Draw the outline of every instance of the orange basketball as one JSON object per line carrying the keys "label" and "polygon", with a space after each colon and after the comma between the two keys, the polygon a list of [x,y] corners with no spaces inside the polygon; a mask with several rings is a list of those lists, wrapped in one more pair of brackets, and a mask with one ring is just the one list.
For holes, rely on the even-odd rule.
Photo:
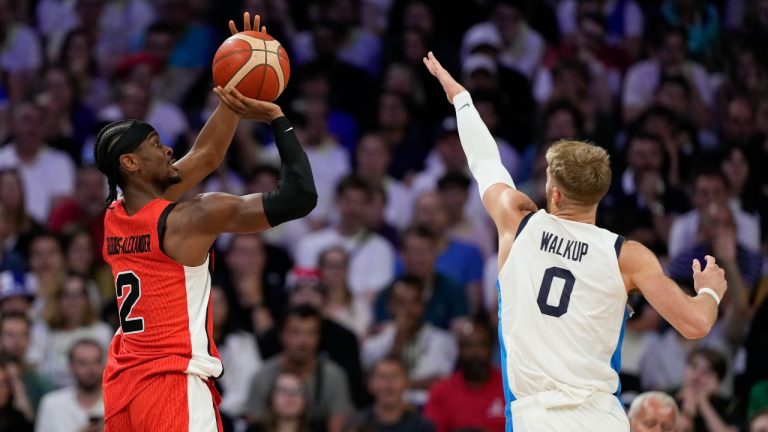
{"label": "orange basketball", "polygon": [[268,34],[254,31],[245,31],[235,34],[224,41],[215,54],[213,61],[213,78],[216,85],[224,87],[234,87],[244,95],[251,98],[272,102],[284,91],[290,76],[290,67],[288,55],[280,43]]}

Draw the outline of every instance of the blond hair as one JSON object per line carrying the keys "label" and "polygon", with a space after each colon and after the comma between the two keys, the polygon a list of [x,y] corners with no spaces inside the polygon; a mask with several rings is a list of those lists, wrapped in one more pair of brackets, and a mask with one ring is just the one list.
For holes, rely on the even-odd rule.
{"label": "blond hair", "polygon": [[546,158],[548,165],[548,171],[552,181],[559,188],[566,198],[588,205],[597,204],[608,191],[611,181],[611,171],[609,161],[609,156],[605,149],[586,142],[567,140],[561,140],[552,145],[546,153]]}

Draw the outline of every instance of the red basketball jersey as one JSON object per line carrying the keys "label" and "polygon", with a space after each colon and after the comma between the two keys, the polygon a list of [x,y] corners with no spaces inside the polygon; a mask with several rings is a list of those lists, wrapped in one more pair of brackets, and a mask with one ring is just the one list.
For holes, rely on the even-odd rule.
{"label": "red basketball jersey", "polygon": [[204,377],[219,377],[224,370],[212,337],[212,328],[210,287],[209,256],[201,266],[191,267],[180,264],[165,254],[161,247],[166,218],[176,203],[160,199],[152,200],[133,216],[127,215],[121,199],[111,204],[105,215],[105,238],[103,252],[105,260],[111,267],[115,280],[120,326],[111,343],[103,381],[103,386],[106,418],[126,408],[136,394],[157,374],[176,373],[195,374]]}

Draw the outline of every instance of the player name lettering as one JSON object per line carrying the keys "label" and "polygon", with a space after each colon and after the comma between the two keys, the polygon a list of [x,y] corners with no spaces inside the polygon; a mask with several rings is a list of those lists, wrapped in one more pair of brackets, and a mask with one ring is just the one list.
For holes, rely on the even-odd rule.
{"label": "player name lettering", "polygon": [[140,235],[124,237],[106,237],[107,245],[107,251],[108,255],[143,253],[150,252],[150,234],[143,234],[145,235]]}
{"label": "player name lettering", "polygon": [[587,254],[589,244],[575,240],[567,240],[551,233],[543,231],[540,250],[555,254],[574,261],[581,262],[583,256]]}

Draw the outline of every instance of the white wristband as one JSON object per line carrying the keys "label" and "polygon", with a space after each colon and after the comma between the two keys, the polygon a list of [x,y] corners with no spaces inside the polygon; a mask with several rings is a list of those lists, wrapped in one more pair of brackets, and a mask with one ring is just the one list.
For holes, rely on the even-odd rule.
{"label": "white wristband", "polygon": [[710,288],[706,287],[705,287],[698,290],[697,295],[698,296],[702,294],[705,294],[710,296],[716,301],[717,305],[719,305],[721,300],[719,296],[715,291]]}

